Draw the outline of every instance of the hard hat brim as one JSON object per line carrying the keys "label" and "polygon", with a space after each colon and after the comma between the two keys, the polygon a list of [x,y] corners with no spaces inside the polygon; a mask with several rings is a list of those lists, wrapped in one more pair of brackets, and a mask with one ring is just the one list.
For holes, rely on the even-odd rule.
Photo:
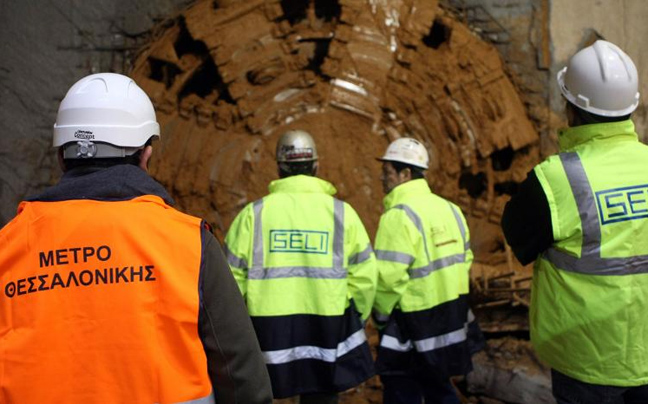
{"label": "hard hat brim", "polygon": [[430,168],[429,167],[421,164],[415,164],[409,161],[399,160],[401,159],[390,158],[380,157],[375,159],[378,161],[383,162],[396,162],[408,165],[426,170]]}

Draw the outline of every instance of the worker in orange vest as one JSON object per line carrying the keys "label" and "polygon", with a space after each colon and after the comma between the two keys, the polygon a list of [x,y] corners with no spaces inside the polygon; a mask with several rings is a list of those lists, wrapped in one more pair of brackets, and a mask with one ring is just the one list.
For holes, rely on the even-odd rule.
{"label": "worker in orange vest", "polygon": [[87,76],[73,85],[60,105],[53,139],[64,174],[59,184],[20,204],[17,216],[0,231],[0,403],[22,403],[264,403],[272,403],[272,393],[266,367],[244,303],[220,247],[203,220],[176,211],[166,190],[146,173],[152,151],[150,141],[160,134],[151,100],[129,77],[106,73]]}

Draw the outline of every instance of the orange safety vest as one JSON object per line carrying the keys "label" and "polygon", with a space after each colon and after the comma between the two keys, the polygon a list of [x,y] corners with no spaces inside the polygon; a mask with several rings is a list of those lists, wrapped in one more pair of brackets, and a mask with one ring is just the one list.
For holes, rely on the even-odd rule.
{"label": "orange safety vest", "polygon": [[125,201],[70,200],[59,202],[22,202],[17,215],[0,233],[0,403],[184,403],[214,403],[214,398],[207,370],[207,360],[198,332],[199,300],[199,276],[201,260],[201,219],[183,214],[165,204],[161,198],[148,195]]}

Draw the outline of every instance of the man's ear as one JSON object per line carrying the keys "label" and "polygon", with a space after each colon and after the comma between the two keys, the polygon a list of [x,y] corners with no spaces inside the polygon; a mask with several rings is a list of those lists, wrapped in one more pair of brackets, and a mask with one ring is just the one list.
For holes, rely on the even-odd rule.
{"label": "man's ear", "polygon": [[152,154],[153,147],[150,145],[144,147],[141,152],[140,155],[139,167],[144,171],[148,173],[148,164]]}
{"label": "man's ear", "polygon": [[401,183],[409,181],[412,179],[412,173],[410,168],[405,168],[399,172],[398,175],[402,182]]}

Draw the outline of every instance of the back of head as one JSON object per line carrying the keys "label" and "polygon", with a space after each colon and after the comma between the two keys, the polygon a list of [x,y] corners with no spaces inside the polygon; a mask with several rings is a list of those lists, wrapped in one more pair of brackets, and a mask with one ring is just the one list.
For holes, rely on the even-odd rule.
{"label": "back of head", "polygon": [[313,138],[308,132],[301,130],[291,130],[284,133],[277,142],[276,151],[276,158],[279,168],[279,173],[282,178],[295,175],[315,175],[315,171],[317,167],[316,161],[318,160],[317,149]]}
{"label": "back of head", "polygon": [[562,95],[574,106],[579,110],[594,116],[592,121],[597,122],[618,120],[622,118],[627,118],[637,107],[639,102],[638,81],[637,69],[629,56],[617,46],[607,41],[599,40],[592,45],[581,50],[570,59],[568,65],[558,73],[557,78]]}
{"label": "back of head", "polygon": [[53,134],[53,146],[62,148],[62,155],[66,165],[108,165],[128,162],[128,158],[134,156],[153,137],[159,137],[160,133],[153,106],[147,95],[133,80],[126,76],[112,73],[100,73],[87,76],[76,82],[68,91],[59,108]]}

